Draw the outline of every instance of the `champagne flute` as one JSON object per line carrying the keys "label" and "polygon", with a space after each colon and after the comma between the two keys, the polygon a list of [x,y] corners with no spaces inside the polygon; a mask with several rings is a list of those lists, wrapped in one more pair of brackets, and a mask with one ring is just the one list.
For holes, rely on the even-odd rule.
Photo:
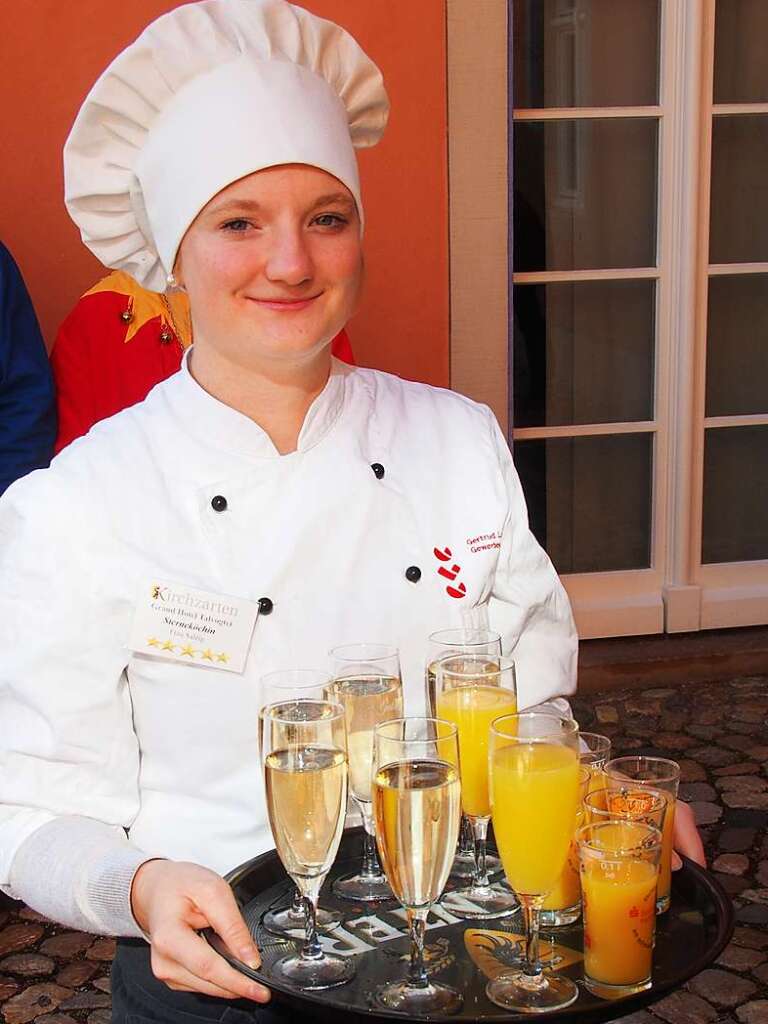
{"label": "champagne flute", "polygon": [[[499,633],[483,628],[454,628],[436,631],[428,637],[425,673],[426,703],[430,715],[436,715],[436,694],[437,662],[444,657],[459,654],[481,654],[502,656],[502,641]],[[470,820],[462,813],[458,847],[449,878],[468,882],[474,877],[475,865],[473,829]],[[496,857],[486,852],[486,869],[490,876],[501,872],[501,861]]]}
{"label": "champagne flute", "polygon": [[398,650],[393,647],[381,644],[360,643],[337,647],[330,652],[333,668],[333,679],[326,689],[328,698],[342,705],[345,709],[348,741],[350,792],[361,812],[364,828],[363,860],[359,872],[337,878],[332,885],[333,892],[342,898],[366,903],[392,899],[393,894],[386,877],[382,872],[376,852],[371,790],[374,728],[381,722],[401,717],[403,713],[403,701]]}
{"label": "champagne flute", "polygon": [[430,980],[424,964],[424,939],[426,922],[431,906],[439,896],[447,880],[459,829],[460,801],[457,730],[454,724],[432,718],[407,718],[379,724],[375,729],[373,764],[373,801],[376,826],[376,840],[384,868],[396,896],[406,911],[411,938],[411,957],[407,979],[387,984],[374,993],[377,1006],[416,1017],[432,1014],[449,1014],[460,1010],[463,998],[454,988]]}
{"label": "champagne flute", "polygon": [[575,721],[539,712],[525,712],[496,719],[491,726],[490,749],[490,786],[494,832],[507,879],[518,895],[523,908],[526,931],[526,957],[521,970],[503,973],[487,985],[486,994],[493,1003],[509,1011],[536,1013],[560,1009],[577,1000],[578,989],[570,979],[554,973],[543,974],[539,956],[539,915],[543,899],[554,887],[562,872],[573,836],[579,802],[580,776],[578,726]]}
{"label": "champagne flute", "polygon": [[436,664],[437,712],[440,718],[453,722],[457,727],[460,753],[462,810],[471,822],[474,836],[475,870],[469,886],[446,893],[440,904],[459,919],[487,919],[507,916],[518,910],[518,902],[508,888],[490,882],[486,864],[486,842],[491,813],[488,783],[488,759],[490,728],[493,719],[517,712],[515,669],[512,659],[499,656],[461,654],[441,659]]}
{"label": "champagne flute", "polygon": [[319,891],[337,852],[343,829],[347,795],[348,770],[344,708],[332,702],[309,698],[300,698],[267,705],[260,714],[261,747],[268,814],[277,852],[287,872],[301,891],[306,909],[306,933],[300,953],[286,956],[272,966],[271,975],[304,990],[320,990],[344,984],[353,977],[355,970],[351,960],[323,952],[317,937],[316,914]]}
{"label": "champagne flute", "polygon": [[[286,669],[264,674],[260,680],[260,703],[263,708],[270,704],[286,701],[292,697],[323,698],[325,688],[331,681],[330,675],[326,672],[309,669]],[[267,932],[283,937],[305,938],[305,907],[301,891],[295,887],[292,903],[288,908],[267,911],[260,922]],[[326,931],[339,926],[343,915],[317,907],[316,924],[319,931]]]}

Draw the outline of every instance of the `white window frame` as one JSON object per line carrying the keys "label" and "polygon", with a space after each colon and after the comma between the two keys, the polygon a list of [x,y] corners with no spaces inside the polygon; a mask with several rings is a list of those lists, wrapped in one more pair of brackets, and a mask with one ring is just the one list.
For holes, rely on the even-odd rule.
{"label": "white window frame", "polygon": [[[701,565],[704,428],[768,422],[768,416],[704,418],[707,276],[722,273],[766,272],[768,264],[708,266],[711,121],[713,114],[768,112],[768,104],[712,105],[715,0],[661,0],[660,105],[641,107],[514,110],[515,122],[598,117],[658,117],[659,126],[657,266],[617,270],[512,274],[512,283],[639,279],[656,279],[655,415],[653,421],[514,429],[515,440],[649,431],[655,435],[650,569],[563,575],[582,637],[649,634],[768,622],[768,561],[715,565]],[[506,429],[509,422],[508,366],[507,129],[507,0],[447,0],[451,303],[451,383],[454,388],[490,404]]]}

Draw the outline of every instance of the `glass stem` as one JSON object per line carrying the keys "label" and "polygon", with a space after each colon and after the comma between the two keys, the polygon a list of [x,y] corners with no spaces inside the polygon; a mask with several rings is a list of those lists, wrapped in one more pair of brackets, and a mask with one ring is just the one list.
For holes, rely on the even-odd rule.
{"label": "glass stem", "polygon": [[363,808],[364,837],[363,846],[363,858],[361,872],[361,876],[365,878],[379,878],[382,874],[377,852],[377,850],[371,815]]}
{"label": "glass stem", "polygon": [[487,834],[489,821],[489,817],[481,817],[469,816],[474,835],[475,876],[472,883],[472,887],[478,889],[486,889],[490,884],[486,864],[486,854]]}
{"label": "glass stem", "polygon": [[300,887],[302,894],[302,900],[305,910],[305,938],[301,951],[301,958],[305,960],[318,960],[324,956],[319,941],[317,933],[316,915],[320,889],[322,882],[322,878],[314,878],[312,879],[304,879]]}
{"label": "glass stem", "polygon": [[410,963],[408,977],[409,987],[424,988],[430,985],[424,962],[424,941],[427,910],[415,911],[407,908],[407,916],[410,933],[411,948],[410,953]]}
{"label": "glass stem", "polygon": [[290,910],[291,916],[295,919],[301,919],[302,923],[304,922],[306,912],[304,899],[297,886],[294,890],[293,898]]}
{"label": "glass stem", "polygon": [[522,906],[524,919],[526,939],[526,955],[523,970],[524,974],[531,978],[538,978],[542,973],[542,967],[539,957],[539,934],[541,905],[543,901],[543,897],[523,897],[519,897]]}
{"label": "glass stem", "polygon": [[465,857],[474,857],[474,836],[471,822],[467,815],[462,814],[461,818],[460,833],[460,854]]}

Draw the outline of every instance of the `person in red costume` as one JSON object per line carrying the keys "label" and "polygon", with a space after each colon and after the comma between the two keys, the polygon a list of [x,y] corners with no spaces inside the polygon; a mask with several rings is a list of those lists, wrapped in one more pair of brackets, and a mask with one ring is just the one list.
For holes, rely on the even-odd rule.
{"label": "person in red costume", "polygon": [[[164,294],[146,290],[125,272],[115,271],[106,276],[82,296],[59,328],[51,357],[57,395],[58,427],[55,448],[56,454],[77,438],[87,433],[94,424],[144,399],[154,386],[169,377],[179,369],[183,353],[192,344],[192,327],[187,296],[182,290]],[[352,349],[346,332],[342,330],[332,342],[332,352],[338,358],[354,366]]]}

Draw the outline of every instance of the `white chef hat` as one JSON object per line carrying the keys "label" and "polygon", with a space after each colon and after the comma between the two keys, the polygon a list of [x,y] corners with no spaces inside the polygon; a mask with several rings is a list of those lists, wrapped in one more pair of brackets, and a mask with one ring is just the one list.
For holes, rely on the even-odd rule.
{"label": "white chef hat", "polygon": [[181,6],[154,21],[114,60],[92,88],[78,114],[64,149],[65,201],[86,245],[107,266],[126,271],[147,288],[163,291],[184,234],[204,205],[223,188],[256,170],[288,163],[306,164],[326,171],[340,180],[354,196],[362,220],[360,185],[354,148],[375,145],[383,133],[390,109],[380,72],[347,31],[284,0],[203,0]]}

